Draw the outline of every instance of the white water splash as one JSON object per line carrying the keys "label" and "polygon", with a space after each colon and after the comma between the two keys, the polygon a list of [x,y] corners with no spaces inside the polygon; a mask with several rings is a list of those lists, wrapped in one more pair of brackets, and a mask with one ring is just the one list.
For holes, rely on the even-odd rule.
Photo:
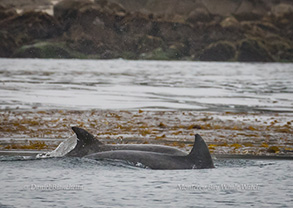
{"label": "white water splash", "polygon": [[36,156],[36,158],[47,158],[58,157],[62,157],[64,156],[72,150],[74,149],[77,143],[77,139],[76,135],[75,135],[60,143],[58,147],[54,150],[50,152],[41,153]]}

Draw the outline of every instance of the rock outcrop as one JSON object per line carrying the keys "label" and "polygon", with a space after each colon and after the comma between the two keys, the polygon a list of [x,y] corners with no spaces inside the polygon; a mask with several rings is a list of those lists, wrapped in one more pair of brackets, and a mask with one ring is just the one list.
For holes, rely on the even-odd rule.
{"label": "rock outcrop", "polygon": [[293,5],[292,1],[282,0],[267,1],[261,0],[220,0],[207,0],[203,1],[193,0],[170,0],[166,1],[148,0],[63,0],[54,5],[52,15],[37,10],[18,13],[11,7],[0,6],[0,57],[69,58],[100,58],[104,59],[113,58],[138,59],[222,61],[247,61],[254,62],[293,61]]}

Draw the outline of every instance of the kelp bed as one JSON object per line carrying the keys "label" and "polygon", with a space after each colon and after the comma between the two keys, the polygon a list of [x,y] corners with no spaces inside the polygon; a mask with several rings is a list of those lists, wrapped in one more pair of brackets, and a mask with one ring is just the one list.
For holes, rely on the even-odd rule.
{"label": "kelp bed", "polygon": [[186,111],[108,111],[104,110],[80,111],[50,110],[48,111],[4,111],[0,112],[0,118],[1,122],[0,131],[0,149],[2,153],[12,152],[16,150],[20,150],[24,151],[28,150],[45,151],[52,150],[57,147],[60,142],[73,135],[70,126],[78,126],[84,128],[105,143],[123,143],[158,144],[174,146],[186,151],[190,150],[193,144],[194,135],[197,133],[201,135],[207,143],[211,153],[219,155],[261,155],[286,156],[293,157],[293,114],[261,113],[217,113]]}

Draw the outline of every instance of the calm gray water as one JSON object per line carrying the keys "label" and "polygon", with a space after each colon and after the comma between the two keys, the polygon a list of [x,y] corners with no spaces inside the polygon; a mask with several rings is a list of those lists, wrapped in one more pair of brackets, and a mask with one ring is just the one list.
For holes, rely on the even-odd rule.
{"label": "calm gray water", "polygon": [[100,162],[74,158],[59,158],[36,160],[17,160],[17,158],[6,158],[2,156],[1,161],[1,172],[0,177],[1,181],[0,198],[1,203],[0,207],[118,207],[292,207],[293,203],[292,162],[279,160],[268,160],[264,161],[256,160],[215,160],[216,169],[192,170],[171,170],[165,171],[144,169],[132,167],[125,164],[104,164]]}
{"label": "calm gray water", "polygon": [[[88,60],[51,60],[29,59],[0,59],[0,110],[24,110],[73,109],[77,110],[108,109],[190,110],[214,112],[219,111],[236,111],[249,112],[262,111],[288,113],[293,113],[293,64],[259,64],[227,63],[140,61],[110,60],[106,61]],[[61,158],[30,160],[18,157],[0,156],[0,207],[150,207],[293,207],[292,161],[274,160],[215,160],[216,168],[203,170],[179,170],[157,171],[134,167],[120,163],[112,164],[74,158]]]}
{"label": "calm gray water", "polygon": [[0,109],[18,109],[22,110],[41,109],[73,109],[77,110],[102,109],[138,109],[177,110],[226,111],[240,111],[245,112],[250,111],[293,112],[293,64],[262,64],[202,62],[150,61],[102,60],[52,60],[30,59],[0,59]]}

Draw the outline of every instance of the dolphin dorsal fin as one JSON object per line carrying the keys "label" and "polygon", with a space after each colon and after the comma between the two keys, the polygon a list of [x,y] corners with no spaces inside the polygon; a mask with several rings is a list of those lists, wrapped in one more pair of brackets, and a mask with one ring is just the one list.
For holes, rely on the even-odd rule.
{"label": "dolphin dorsal fin", "polygon": [[207,145],[200,135],[196,133],[195,138],[195,139],[193,147],[191,151],[187,157],[194,162],[194,164],[197,168],[201,168],[205,167],[206,168],[208,167],[213,168],[214,166],[213,161],[211,156]]}
{"label": "dolphin dorsal fin", "polygon": [[77,146],[83,145],[81,146],[90,145],[94,143],[103,144],[98,140],[91,134],[84,129],[77,127],[72,127],[72,129],[76,134],[78,139],[77,144]]}

